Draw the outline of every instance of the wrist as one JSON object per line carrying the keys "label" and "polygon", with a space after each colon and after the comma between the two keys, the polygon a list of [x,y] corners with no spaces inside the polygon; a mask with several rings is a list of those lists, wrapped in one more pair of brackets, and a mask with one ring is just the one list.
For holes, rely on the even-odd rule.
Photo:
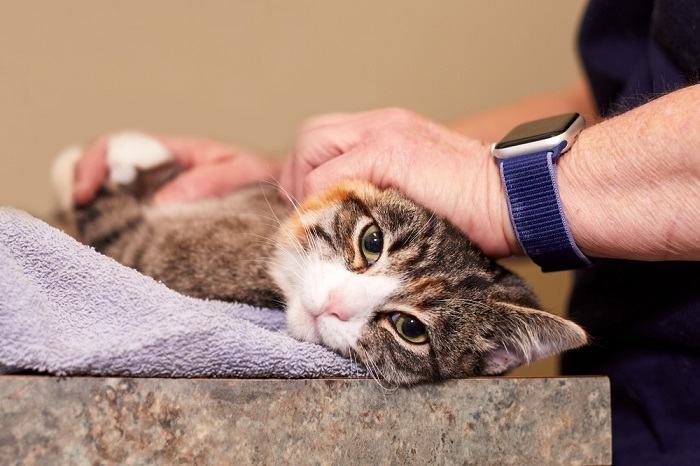
{"label": "wrist", "polygon": [[[480,204],[485,207],[485,212],[478,213],[473,207],[465,211],[463,202],[460,209],[466,213],[465,220],[459,226],[471,239],[475,241],[488,256],[495,258],[507,257],[513,255],[522,255],[523,252],[518,242],[510,219],[506,194],[501,181],[500,171],[491,154],[490,145],[479,142],[479,146],[468,159],[472,161],[479,161],[477,166],[470,165],[461,172],[471,175],[471,179],[467,186],[471,186],[472,192],[461,198],[474,199],[474,208]],[[465,180],[463,176],[459,182],[465,185]]]}
{"label": "wrist", "polygon": [[[573,239],[584,254],[591,257],[615,257],[616,251],[630,241],[631,230],[624,226],[623,218],[629,214],[629,202],[624,201],[631,190],[620,190],[616,187],[626,185],[626,167],[608,163],[616,158],[619,150],[615,136],[606,123],[592,126],[581,132],[576,142],[569,151],[561,157],[557,169],[558,182],[561,202]],[[628,147],[628,151],[635,149]]]}
{"label": "wrist", "polygon": [[498,165],[494,162],[491,156],[492,167],[495,174],[495,178],[492,184],[495,192],[493,196],[496,200],[496,215],[500,220],[500,226],[499,230],[507,249],[508,255],[524,256],[524,252],[517,238],[508,207],[507,195],[501,179],[500,171]]}
{"label": "wrist", "polygon": [[699,227],[697,208],[700,197],[696,135],[694,129],[698,127],[697,104],[700,98],[700,87],[692,86],[652,101],[635,109],[599,123],[583,131],[569,153],[562,157],[559,168],[559,181],[562,204],[568,218],[572,235],[584,253],[590,256],[634,260],[695,260],[699,253],[697,234]]}
{"label": "wrist", "polygon": [[571,234],[560,198],[557,180],[557,164],[562,153],[571,146],[585,125],[583,118],[578,113],[569,113],[523,123],[514,128],[492,147],[492,152],[497,164],[502,183],[506,207],[501,207],[504,226],[510,223],[510,228],[504,227],[504,234],[514,253],[522,250],[545,271],[555,271],[590,266],[590,261],[581,251]]}
{"label": "wrist", "polygon": [[557,181],[561,204],[573,239],[584,254],[591,255],[595,248],[593,244],[594,240],[586,228],[585,211],[591,209],[584,209],[586,192],[589,188],[584,184],[590,175],[587,165],[588,137],[588,130],[584,130],[568,152],[561,157],[557,166]]}

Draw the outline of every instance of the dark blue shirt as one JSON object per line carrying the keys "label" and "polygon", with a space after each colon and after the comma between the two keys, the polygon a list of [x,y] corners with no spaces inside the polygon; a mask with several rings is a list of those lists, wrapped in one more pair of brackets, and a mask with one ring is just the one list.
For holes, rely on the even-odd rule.
{"label": "dark blue shirt", "polygon": [[[633,465],[700,464],[700,262],[647,262],[598,260],[593,268],[579,272],[570,303],[570,316],[585,327],[593,337],[593,345],[564,355],[563,368],[565,374],[606,374],[611,378],[614,464]],[[631,109],[660,95],[698,82],[700,78],[700,0],[595,0],[590,3],[582,23],[579,38],[580,53],[600,114],[608,116]],[[635,154],[630,152],[630,164],[634,163]],[[700,210],[689,202],[687,209]]]}

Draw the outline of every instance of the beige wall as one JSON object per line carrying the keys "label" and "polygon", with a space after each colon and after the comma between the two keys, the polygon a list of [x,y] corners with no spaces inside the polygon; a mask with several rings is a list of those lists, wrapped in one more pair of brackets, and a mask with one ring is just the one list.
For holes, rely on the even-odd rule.
{"label": "beige wall", "polygon": [[[572,81],[578,71],[573,38],[584,0],[560,0],[483,2],[471,1],[272,1],[142,1],[102,2],[82,0],[54,2],[3,2],[0,17],[0,204],[17,206],[42,216],[51,210],[51,195],[46,180],[50,159],[61,146],[117,129],[134,128],[209,136],[272,151],[282,151],[290,142],[298,120],[315,113],[340,110],[349,111],[389,105],[405,106],[442,121],[538,91],[560,87]],[[532,281],[549,280],[538,287],[549,309],[560,310],[567,278],[533,276]]]}

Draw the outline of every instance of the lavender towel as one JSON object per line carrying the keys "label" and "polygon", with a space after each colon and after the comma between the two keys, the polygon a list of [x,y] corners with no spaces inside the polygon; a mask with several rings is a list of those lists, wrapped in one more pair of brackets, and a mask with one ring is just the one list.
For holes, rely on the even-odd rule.
{"label": "lavender towel", "polygon": [[58,375],[81,374],[118,376],[311,378],[322,377],[362,376],[366,373],[361,367],[321,346],[298,341],[286,335],[284,315],[282,311],[256,308],[245,304],[194,299],[178,294],[156,281],[118,263],[77,242],[62,232],[25,213],[10,208],[0,208],[0,372],[37,371]]}

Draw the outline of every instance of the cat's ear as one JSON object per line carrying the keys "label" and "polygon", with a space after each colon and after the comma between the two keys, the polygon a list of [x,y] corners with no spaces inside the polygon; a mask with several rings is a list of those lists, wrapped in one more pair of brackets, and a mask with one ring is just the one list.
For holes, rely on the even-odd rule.
{"label": "cat's ear", "polygon": [[483,373],[493,375],[501,374],[511,369],[530,362],[557,354],[564,351],[586,345],[588,337],[585,331],[575,323],[557,316],[538,310],[505,303],[498,303],[493,307],[497,317],[494,327],[497,331],[488,337],[488,342],[491,347],[484,356]]}

